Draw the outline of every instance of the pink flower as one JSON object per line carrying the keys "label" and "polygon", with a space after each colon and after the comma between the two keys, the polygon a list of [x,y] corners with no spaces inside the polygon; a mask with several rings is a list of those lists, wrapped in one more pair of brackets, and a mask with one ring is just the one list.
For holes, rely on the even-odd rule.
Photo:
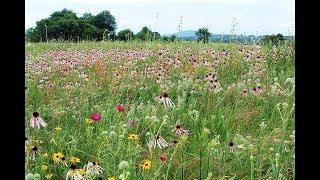
{"label": "pink flower", "polygon": [[46,124],[41,117],[40,117],[38,112],[34,112],[30,120],[30,123],[31,127],[35,128],[33,127],[37,126],[39,129],[41,126],[46,127]]}
{"label": "pink flower", "polygon": [[95,113],[91,114],[91,119],[94,121],[100,121],[101,119],[101,115],[98,113]]}
{"label": "pink flower", "polygon": [[188,136],[189,134],[189,130],[184,128],[179,125],[176,125],[175,129],[172,130],[172,133],[173,131],[176,135],[181,136]]}
{"label": "pink flower", "polygon": [[119,105],[115,108],[117,108],[118,112],[122,112],[125,111],[125,106],[123,105]]}

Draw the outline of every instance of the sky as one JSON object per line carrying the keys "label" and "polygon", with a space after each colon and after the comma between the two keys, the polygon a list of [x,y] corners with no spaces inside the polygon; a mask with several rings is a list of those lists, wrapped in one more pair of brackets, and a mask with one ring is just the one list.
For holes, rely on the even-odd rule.
{"label": "sky", "polygon": [[189,30],[197,30],[202,27],[207,27],[209,31],[215,34],[228,34],[261,35],[282,33],[284,35],[294,35],[295,27],[295,0],[25,0],[25,30],[35,26],[37,21],[49,17],[53,12],[61,10],[65,8],[74,11],[79,18],[86,12],[95,15],[104,10],[109,10],[111,14],[115,17],[117,24],[117,31],[128,28],[136,33],[140,31],[143,26],[146,26],[153,30],[158,32],[163,35],[178,32],[180,22],[181,24],[180,31]]}

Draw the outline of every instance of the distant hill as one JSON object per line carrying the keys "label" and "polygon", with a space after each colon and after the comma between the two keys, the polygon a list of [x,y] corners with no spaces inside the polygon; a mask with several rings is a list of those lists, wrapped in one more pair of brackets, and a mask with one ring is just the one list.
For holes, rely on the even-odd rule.
{"label": "distant hill", "polygon": [[[218,34],[212,34],[211,36],[211,40],[215,42],[227,42],[234,41],[244,43],[248,43],[256,41],[260,41],[263,37],[264,36],[244,35],[236,35]],[[167,37],[174,35],[178,38],[180,39],[192,41],[197,40],[196,31],[192,30],[188,30],[184,31],[181,31],[176,33],[164,35],[162,36],[169,36]],[[292,36],[285,36],[284,35],[285,39],[289,39],[291,40],[295,38]]]}

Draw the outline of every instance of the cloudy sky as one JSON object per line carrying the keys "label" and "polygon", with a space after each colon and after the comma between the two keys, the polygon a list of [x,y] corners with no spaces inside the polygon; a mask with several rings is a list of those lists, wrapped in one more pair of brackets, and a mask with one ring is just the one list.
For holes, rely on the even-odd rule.
{"label": "cloudy sky", "polygon": [[66,8],[76,12],[78,16],[82,16],[84,13],[89,12],[95,15],[104,10],[109,10],[116,20],[118,28],[117,31],[127,28],[132,29],[136,34],[143,26],[147,26],[153,30],[157,31],[161,34],[168,34],[177,32],[181,18],[182,22],[181,30],[196,30],[201,27],[208,27],[210,31],[216,34],[229,34],[233,28],[235,34],[258,35],[281,33],[285,35],[294,35],[295,9],[295,0],[26,0],[25,13],[26,11],[25,22],[25,28],[34,27],[36,22],[47,17],[55,11],[59,11]]}

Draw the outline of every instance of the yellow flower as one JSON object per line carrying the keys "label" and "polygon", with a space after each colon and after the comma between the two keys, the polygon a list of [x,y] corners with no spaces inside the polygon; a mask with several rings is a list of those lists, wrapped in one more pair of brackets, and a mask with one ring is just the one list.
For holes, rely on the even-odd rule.
{"label": "yellow flower", "polygon": [[61,127],[57,127],[54,129],[58,132],[62,130],[62,128]]}
{"label": "yellow flower", "polygon": [[46,165],[42,165],[41,168],[43,171],[47,170],[48,168],[48,166]]}
{"label": "yellow flower", "polygon": [[109,177],[108,176],[108,180],[115,180],[115,177],[113,176]]}
{"label": "yellow flower", "polygon": [[[84,169],[77,169],[78,173],[82,175],[84,175],[86,172],[86,170]],[[80,162],[80,161],[79,160],[79,162]]]}
{"label": "yellow flower", "polygon": [[53,154],[53,159],[55,163],[58,163],[62,161],[62,158],[64,158],[64,155],[60,152],[56,153]]}
{"label": "yellow flower", "polygon": [[44,177],[47,179],[52,179],[53,174],[48,174]]}
{"label": "yellow flower", "polygon": [[85,123],[88,124],[90,124],[94,122],[93,120],[89,119],[85,119]]}
{"label": "yellow flower", "polygon": [[42,144],[45,142],[41,140],[36,140],[34,141],[37,145]]}
{"label": "yellow flower", "polygon": [[73,157],[73,155],[70,159],[70,161],[74,164],[80,162],[80,159],[76,157]]}
{"label": "yellow flower", "polygon": [[144,170],[147,170],[151,168],[151,161],[150,160],[146,160],[141,164],[143,165],[141,165]]}
{"label": "yellow flower", "polygon": [[129,140],[137,140],[135,141],[139,140],[139,135],[135,134],[129,134],[128,137]]}
{"label": "yellow flower", "polygon": [[210,133],[210,129],[209,129],[205,127],[203,130],[205,134],[209,134]]}
{"label": "yellow flower", "polygon": [[47,154],[49,153],[45,153],[41,156],[46,157],[50,156]]}

